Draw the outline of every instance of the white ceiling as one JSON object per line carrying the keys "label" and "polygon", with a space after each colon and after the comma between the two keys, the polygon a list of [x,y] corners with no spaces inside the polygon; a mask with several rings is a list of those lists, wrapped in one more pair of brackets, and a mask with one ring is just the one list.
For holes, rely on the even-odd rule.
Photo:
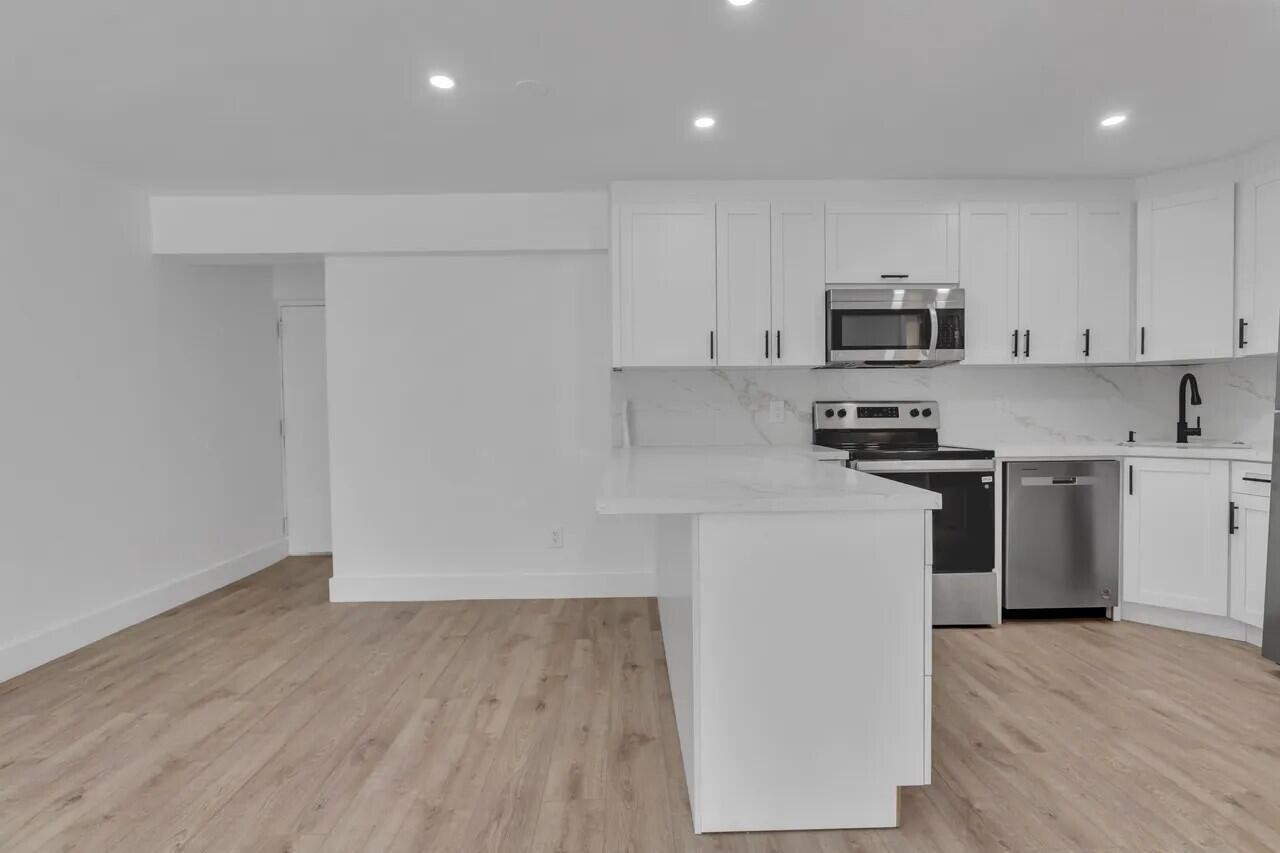
{"label": "white ceiling", "polygon": [[[601,187],[612,179],[875,177],[1126,176],[1231,154],[1280,137],[1280,0],[761,0],[741,9],[720,0],[96,0],[7,0],[0,4],[0,125],[156,190],[171,192],[338,192],[535,190]],[[456,75],[458,88],[445,95],[423,85],[425,73],[438,68]],[[1097,119],[1113,110],[1131,110],[1133,119],[1119,132],[1098,130]],[[719,116],[712,133],[693,132],[690,119],[702,109]],[[514,83],[529,77],[546,83],[548,94],[521,94]]]}

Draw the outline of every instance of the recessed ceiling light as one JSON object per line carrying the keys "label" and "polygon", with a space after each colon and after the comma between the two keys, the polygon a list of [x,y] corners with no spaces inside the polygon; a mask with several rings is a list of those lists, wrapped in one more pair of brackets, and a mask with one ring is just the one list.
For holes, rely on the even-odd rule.
{"label": "recessed ceiling light", "polygon": [[693,125],[699,129],[709,129],[715,126],[716,122],[715,118],[709,115],[700,115],[694,119]]}
{"label": "recessed ceiling light", "polygon": [[1118,113],[1104,117],[1100,122],[1100,126],[1108,128],[1118,126],[1126,122],[1128,117],[1127,114]]}
{"label": "recessed ceiling light", "polygon": [[453,89],[456,85],[455,81],[452,77],[445,74],[438,74],[432,74],[427,80],[434,88],[445,90]]}
{"label": "recessed ceiling light", "polygon": [[752,0],[728,0],[730,5],[739,7],[748,5],[754,1]]}

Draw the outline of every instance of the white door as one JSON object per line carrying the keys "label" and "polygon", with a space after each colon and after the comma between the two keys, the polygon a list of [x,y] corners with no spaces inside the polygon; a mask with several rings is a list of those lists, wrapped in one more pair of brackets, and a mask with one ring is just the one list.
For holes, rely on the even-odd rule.
{"label": "white door", "polygon": [[1007,364],[1015,362],[1021,350],[1015,340],[1020,334],[1018,324],[1019,211],[1016,203],[977,202],[961,204],[961,271],[960,284],[965,293],[965,364]]}
{"label": "white door", "polygon": [[819,202],[805,203],[777,203],[772,206],[772,311],[774,334],[773,363],[781,365],[820,366],[826,364],[824,246],[824,208]]}
{"label": "white door", "polygon": [[1165,361],[1231,357],[1235,348],[1234,307],[1234,184],[1225,184],[1208,190],[1167,197],[1140,199],[1138,206],[1137,345],[1139,361]]}
{"label": "white door", "polygon": [[827,241],[827,282],[855,284],[957,284],[959,280],[959,208],[957,204],[874,204],[830,203],[826,209]]}
{"label": "white door", "polygon": [[1280,326],[1280,171],[1274,171],[1254,178],[1242,185],[1240,260],[1237,282],[1237,319],[1236,338],[1237,352],[1242,355],[1275,353],[1278,349]]}
{"label": "white door", "polygon": [[722,366],[761,366],[771,363],[774,344],[771,315],[770,206],[766,203],[721,203],[716,206],[716,285],[718,346],[717,363]]}
{"label": "white door", "polygon": [[1083,340],[1078,334],[1078,248],[1077,209],[1075,204],[1023,204],[1021,208],[1019,236],[1019,312],[1023,338],[1020,359],[1028,363],[1061,364],[1082,361]]}
{"label": "white door", "polygon": [[716,287],[715,206],[711,204],[623,204],[619,209],[617,285],[615,289],[615,326],[619,366],[703,366],[716,364]]}
{"label": "white door", "polygon": [[1078,308],[1083,360],[1092,363],[1115,363],[1131,361],[1132,305],[1133,294],[1131,270],[1132,238],[1132,203],[1079,204],[1079,287]]}
{"label": "white door", "polygon": [[1230,544],[1230,617],[1260,629],[1263,625],[1267,560],[1269,499],[1251,495],[1233,494],[1234,526]]}
{"label": "white door", "polygon": [[328,411],[327,404],[325,331],[325,310],[323,306],[286,306],[281,309],[282,369],[283,375],[286,502],[290,554],[331,553],[331,535]]}
{"label": "white door", "polygon": [[1124,527],[1123,601],[1213,615],[1228,615],[1228,531],[1229,463],[1220,460],[1129,459],[1126,468]]}

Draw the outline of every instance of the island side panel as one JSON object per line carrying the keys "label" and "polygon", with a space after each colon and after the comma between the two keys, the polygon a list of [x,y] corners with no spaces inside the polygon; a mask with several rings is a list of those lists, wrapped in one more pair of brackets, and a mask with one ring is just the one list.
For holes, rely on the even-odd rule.
{"label": "island side panel", "polygon": [[696,675],[698,826],[704,832],[878,827],[897,826],[898,787],[925,783],[926,750],[925,597],[931,595],[924,564],[926,511],[891,511],[721,514],[700,516],[695,584]]}
{"label": "island side panel", "polygon": [[694,821],[694,832],[699,831],[696,790],[694,689],[697,663],[693,592],[698,550],[698,516],[664,515],[657,518],[657,591],[662,635],[686,783]]}

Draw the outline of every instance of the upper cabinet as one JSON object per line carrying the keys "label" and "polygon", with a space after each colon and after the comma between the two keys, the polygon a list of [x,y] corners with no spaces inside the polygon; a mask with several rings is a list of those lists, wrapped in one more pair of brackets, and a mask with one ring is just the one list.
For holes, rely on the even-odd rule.
{"label": "upper cabinet", "polygon": [[614,304],[615,330],[615,362],[617,366],[704,366],[716,364],[717,285],[716,216],[714,204],[623,204],[618,207]]}
{"label": "upper cabinet", "polygon": [[1002,203],[982,202],[963,204],[961,229],[962,285],[966,298],[966,364],[1039,364],[1114,363],[1130,361],[1132,216],[1130,203]]}
{"label": "upper cabinet", "polygon": [[772,360],[773,341],[771,311],[771,220],[769,204],[748,203],[744,204],[719,204],[716,208],[716,292],[718,341],[716,362],[722,366],[765,366]]}
{"label": "upper cabinet", "polygon": [[1117,363],[1132,361],[1132,255],[1133,249],[1132,204],[1122,203],[1080,204],[1078,210],[1079,255],[1078,270],[1079,279],[1078,322],[1083,343],[1082,360],[1089,363]]}
{"label": "upper cabinet", "polygon": [[773,364],[791,366],[820,366],[826,363],[825,338],[824,207],[819,202],[791,202],[772,204],[772,314],[774,334]]}
{"label": "upper cabinet", "polygon": [[959,204],[881,203],[829,203],[826,207],[826,283],[856,284],[956,284],[960,277],[959,224]]}
{"label": "upper cabinet", "polygon": [[825,363],[823,207],[820,203],[779,203],[732,202],[716,204],[619,204],[616,208],[614,318],[616,367],[703,366],[748,367],[792,365],[817,367]]}
{"label": "upper cabinet", "polygon": [[1202,191],[1165,197],[1141,199],[1138,204],[1138,247],[1136,307],[1138,361],[1166,361],[1223,358],[1232,356],[1236,343],[1233,333],[1234,295],[1234,247],[1235,207],[1234,184],[1226,184]]}
{"label": "upper cabinet", "polygon": [[1280,169],[1254,177],[1242,183],[1240,188],[1241,204],[1239,256],[1236,285],[1236,352],[1240,355],[1277,353],[1280,324]]}
{"label": "upper cabinet", "polygon": [[1077,209],[1075,204],[1023,204],[1020,213],[1019,312],[1022,341],[1021,359],[1029,363],[1060,364],[1080,361],[1082,357],[1082,339],[1078,337],[1078,250]]}

